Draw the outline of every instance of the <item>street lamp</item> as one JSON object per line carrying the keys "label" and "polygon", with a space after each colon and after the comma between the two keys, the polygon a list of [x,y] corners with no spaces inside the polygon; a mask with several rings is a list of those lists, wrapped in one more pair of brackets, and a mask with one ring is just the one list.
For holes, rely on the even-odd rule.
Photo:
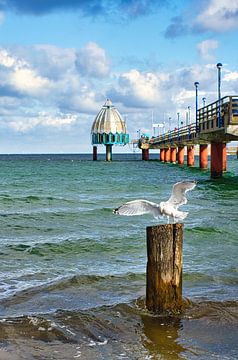
{"label": "street lamp", "polygon": [[177,115],[178,129],[178,135],[179,137],[179,133],[180,121],[180,114],[178,111]]}
{"label": "street lamp", "polygon": [[191,106],[188,106],[188,123],[190,126],[191,122]]}
{"label": "street lamp", "polygon": [[219,128],[222,126],[221,121],[221,71],[222,65],[221,63],[217,63],[217,66],[216,64],[218,71],[218,124]]}
{"label": "street lamp", "polygon": [[199,82],[194,82],[195,89],[196,93],[196,132],[198,132],[198,113],[197,115],[198,109],[198,88]]}
{"label": "street lamp", "polygon": [[203,97],[202,99],[203,103],[203,107],[207,106],[206,105],[206,97]]}
{"label": "street lamp", "polygon": [[171,129],[171,117],[169,117],[168,121],[169,119],[169,132]]}

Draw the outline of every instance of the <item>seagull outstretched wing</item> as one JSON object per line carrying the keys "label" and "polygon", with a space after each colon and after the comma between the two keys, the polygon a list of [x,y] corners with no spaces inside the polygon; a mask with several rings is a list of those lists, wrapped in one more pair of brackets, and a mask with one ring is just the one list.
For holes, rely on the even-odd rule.
{"label": "seagull outstretched wing", "polygon": [[185,195],[187,191],[189,191],[195,188],[196,184],[196,182],[194,181],[182,181],[184,182],[179,182],[175,184],[174,185],[172,191],[171,197],[169,199],[166,203],[170,204],[171,205],[175,208],[177,209],[180,206],[187,203],[187,199]]}
{"label": "seagull outstretched wing", "polygon": [[122,205],[118,208],[113,211],[113,213],[126,216],[143,215],[141,214],[151,213],[154,217],[158,218],[161,214],[160,207],[158,204],[145,200],[135,200],[126,203]]}

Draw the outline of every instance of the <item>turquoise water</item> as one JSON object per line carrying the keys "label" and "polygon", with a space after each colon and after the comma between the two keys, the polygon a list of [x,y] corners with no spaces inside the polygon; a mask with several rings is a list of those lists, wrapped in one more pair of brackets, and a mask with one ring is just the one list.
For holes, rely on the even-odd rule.
{"label": "turquoise water", "polygon": [[[189,169],[156,161],[142,162],[138,154],[125,155],[114,155],[115,162],[107,163],[103,161],[92,162],[91,155],[12,155],[0,157],[0,257],[0,324],[1,338],[0,359],[72,359],[76,357],[84,359],[207,359],[212,357],[219,359],[233,359],[238,356],[235,334],[237,327],[237,292],[238,174],[238,160],[229,156],[227,173],[223,179],[211,180],[209,172],[201,172],[197,168]],[[173,183],[184,180],[198,180],[198,186],[188,195],[189,201],[183,209],[190,212],[185,224],[183,258],[183,295],[192,301],[190,313],[181,319],[162,319],[149,315],[139,304],[145,296],[146,248],[145,227],[157,223],[151,216],[123,217],[113,215],[112,210],[126,201],[141,198],[157,202],[168,199]]]}

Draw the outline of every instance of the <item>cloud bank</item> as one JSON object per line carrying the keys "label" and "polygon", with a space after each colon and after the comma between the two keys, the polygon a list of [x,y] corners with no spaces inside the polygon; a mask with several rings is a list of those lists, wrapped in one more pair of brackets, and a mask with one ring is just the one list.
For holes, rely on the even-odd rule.
{"label": "cloud bank", "polygon": [[238,0],[211,0],[207,1],[203,0],[201,1],[193,1],[190,7],[186,9],[183,13],[177,16],[172,18],[170,23],[165,32],[165,38],[174,38],[190,34],[210,32],[211,33],[221,33],[234,30],[238,28]]}
{"label": "cloud bank", "polygon": [[36,1],[28,0],[0,0],[0,9],[7,11],[11,11],[22,14],[29,14],[39,16],[58,11],[78,11],[84,16],[97,17],[99,16],[127,18],[133,18],[145,15],[157,10],[166,4],[168,0],[159,0],[155,1],[151,0],[83,0],[49,0],[51,1],[41,0]]}
{"label": "cloud bank", "polygon": [[[52,129],[60,131],[79,127],[83,137],[89,137],[90,129],[93,120],[108,96],[122,113],[127,115],[129,131],[133,132],[139,126],[143,128],[145,121],[153,109],[158,122],[163,121],[163,114],[170,114],[174,122],[177,111],[185,114],[188,104],[194,112],[194,81],[199,81],[199,97],[206,96],[208,102],[216,101],[217,83],[217,70],[215,64],[208,64],[204,66],[192,65],[194,66],[176,68],[169,71],[140,71],[134,67],[125,71],[115,72],[110,63],[109,57],[105,50],[95,43],[90,42],[80,49],[62,48],[50,45],[37,45],[29,47],[0,48],[0,104],[1,128],[10,129],[17,133],[29,133]],[[237,71],[229,71],[225,66],[222,70],[222,95],[238,92]],[[207,48],[210,49],[212,43],[208,41],[198,45],[203,56],[207,56]],[[157,116],[155,110],[159,108]],[[213,43],[214,50],[217,44]]]}

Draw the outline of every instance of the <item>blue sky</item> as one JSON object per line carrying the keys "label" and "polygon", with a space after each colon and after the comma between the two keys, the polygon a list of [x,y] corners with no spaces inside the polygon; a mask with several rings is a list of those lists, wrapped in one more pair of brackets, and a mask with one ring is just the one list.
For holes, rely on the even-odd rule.
{"label": "blue sky", "polygon": [[195,99],[194,81],[199,81],[199,106],[205,96],[207,103],[217,100],[217,75],[216,62],[222,62],[222,95],[238,95],[238,0],[208,0],[204,1],[184,0],[136,0],[0,0],[0,132],[1,136],[0,153],[91,152],[90,133],[92,122],[107,98],[111,99],[113,103],[126,119],[128,130],[132,138],[136,136],[137,130],[151,132],[152,112],[155,123],[168,123],[168,118],[171,117],[172,126],[176,126],[176,114],[180,111],[180,118],[185,120],[187,107],[191,105],[191,113],[194,117]]}

